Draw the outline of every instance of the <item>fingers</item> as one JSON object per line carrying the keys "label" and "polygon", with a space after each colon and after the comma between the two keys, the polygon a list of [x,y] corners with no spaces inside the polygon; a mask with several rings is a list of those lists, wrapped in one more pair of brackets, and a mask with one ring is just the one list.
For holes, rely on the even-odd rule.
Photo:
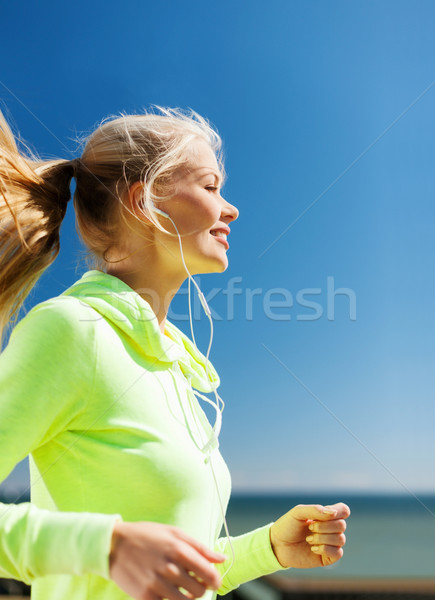
{"label": "fingers", "polygon": [[311,532],[316,533],[342,533],[346,531],[347,525],[345,520],[341,519],[329,521],[316,521],[309,524],[308,528]]}
{"label": "fingers", "polygon": [[[308,528],[312,533],[306,537],[306,541],[310,546],[311,552],[321,556],[322,562],[324,566],[330,565],[338,561],[343,555],[343,547],[347,541],[344,532],[346,529],[346,523],[344,519],[335,519],[330,521],[315,521],[309,524]],[[344,509],[345,505],[337,507],[337,513]]]}
{"label": "fingers", "polygon": [[180,591],[176,585],[173,585],[161,577],[156,583],[155,588],[159,598],[163,598],[166,600],[186,600],[186,598],[191,598],[200,597],[195,595],[191,596],[190,594],[184,594]]}
{"label": "fingers", "polygon": [[[228,559],[224,554],[218,553],[212,550],[194,538],[191,537],[182,530],[174,527],[173,531],[179,539],[186,543],[178,556],[178,563],[184,567],[186,573],[190,572],[194,574],[194,578],[187,575],[188,579],[184,579],[184,583],[189,584],[190,588],[183,584],[185,588],[193,593],[197,589],[199,584],[203,586],[203,594],[207,587],[214,589],[218,589],[221,584],[221,578],[215,567],[209,563],[221,563]],[[197,582],[200,578],[201,583]]]}
{"label": "fingers", "polygon": [[308,527],[310,534],[306,537],[306,541],[310,546],[310,550],[315,554],[320,556],[324,566],[330,565],[338,561],[343,555],[343,547],[347,541],[344,533],[346,529],[346,523],[345,519],[350,515],[350,509],[346,504],[340,503],[329,506],[316,505],[310,506],[300,506],[296,507],[296,518],[300,518],[307,514],[311,515],[305,519],[309,522]]}
{"label": "fingers", "polygon": [[337,533],[333,534],[314,534],[306,537],[306,541],[310,544],[314,546],[321,545],[328,545],[337,547],[341,547],[345,545],[346,541],[346,536],[342,533]]}
{"label": "fingers", "polygon": [[221,584],[220,576],[215,567],[212,566],[208,560],[196,551],[197,550],[187,545],[180,551],[177,557],[177,562],[184,568],[185,572],[193,572],[196,578],[202,580],[205,585],[213,589],[218,589]]}
{"label": "fingers", "polygon": [[166,568],[165,575],[166,579],[177,587],[180,587],[186,590],[192,597],[197,598],[203,596],[207,588],[206,584],[204,582],[200,581],[194,576],[188,573],[173,563],[169,563]]}
{"label": "fingers", "polygon": [[311,547],[311,551],[315,554],[320,555],[324,566],[330,565],[336,562],[342,558],[343,554],[343,549],[340,547],[326,545],[321,545]]}

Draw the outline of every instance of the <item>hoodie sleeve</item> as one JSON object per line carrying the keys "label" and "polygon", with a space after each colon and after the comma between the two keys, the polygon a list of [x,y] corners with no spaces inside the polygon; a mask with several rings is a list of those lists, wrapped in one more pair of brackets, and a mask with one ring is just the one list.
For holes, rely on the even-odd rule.
{"label": "hoodie sleeve", "polygon": [[[270,540],[270,529],[271,523],[239,536],[230,537],[234,552],[234,562],[230,569],[232,554],[231,548],[226,537],[219,538],[215,546],[215,550],[228,556],[228,560],[215,566],[223,577],[222,584],[217,593],[223,596],[238,587],[243,583],[274,572],[286,569],[279,562],[273,551]],[[228,568],[228,573],[224,575]]]}
{"label": "hoodie sleeve", "polygon": [[[5,479],[17,463],[35,449],[42,446],[66,428],[85,407],[92,390],[96,361],[94,331],[80,319],[80,313],[68,298],[63,301],[48,301],[36,306],[16,325],[4,350],[0,355],[0,482]],[[92,573],[108,578],[108,561],[113,525],[121,516],[79,512],[71,513],[40,509],[29,503],[16,504],[0,504],[0,577],[19,579],[29,584],[37,577],[54,574],[69,574],[80,575]]]}

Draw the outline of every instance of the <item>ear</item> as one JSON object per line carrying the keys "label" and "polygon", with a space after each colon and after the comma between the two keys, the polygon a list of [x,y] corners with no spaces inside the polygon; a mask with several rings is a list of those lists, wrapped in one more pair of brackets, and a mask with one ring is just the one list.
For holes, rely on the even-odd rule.
{"label": "ear", "polygon": [[149,220],[143,213],[144,200],[143,196],[144,192],[144,187],[141,181],[137,181],[129,188],[128,193],[128,199],[129,207],[133,214],[137,216],[142,219]]}

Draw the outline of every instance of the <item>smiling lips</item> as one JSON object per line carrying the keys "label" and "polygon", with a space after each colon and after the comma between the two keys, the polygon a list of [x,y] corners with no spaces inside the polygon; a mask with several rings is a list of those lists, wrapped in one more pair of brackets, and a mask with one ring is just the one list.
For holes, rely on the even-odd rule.
{"label": "smiling lips", "polygon": [[213,230],[209,233],[214,236],[217,237],[221,237],[226,240],[227,238],[227,234],[221,230]]}
{"label": "smiling lips", "polygon": [[227,233],[221,230],[213,230],[209,233],[216,238],[216,240],[222,243],[226,246],[226,249],[229,249],[229,245],[227,241]]}

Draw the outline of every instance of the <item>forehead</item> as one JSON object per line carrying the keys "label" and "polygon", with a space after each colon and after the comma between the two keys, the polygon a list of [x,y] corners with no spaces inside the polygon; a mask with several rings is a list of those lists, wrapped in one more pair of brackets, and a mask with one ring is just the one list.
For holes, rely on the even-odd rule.
{"label": "forehead", "polygon": [[208,143],[202,140],[194,141],[189,148],[187,159],[187,163],[183,171],[183,175],[186,176],[190,175],[194,177],[200,177],[205,175],[209,172],[213,171],[217,176],[221,177],[220,169],[214,152]]}
{"label": "forehead", "polygon": [[189,147],[189,152],[191,160],[195,162],[201,163],[205,163],[209,166],[216,166],[217,164],[216,157],[214,152],[211,147],[206,141],[202,140],[195,140]]}

